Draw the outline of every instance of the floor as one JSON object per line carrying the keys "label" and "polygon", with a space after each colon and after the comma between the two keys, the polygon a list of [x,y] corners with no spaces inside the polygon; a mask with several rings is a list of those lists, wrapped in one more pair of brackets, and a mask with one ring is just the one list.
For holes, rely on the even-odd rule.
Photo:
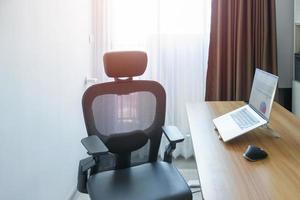
{"label": "floor", "polygon": [[[191,180],[198,180],[198,174],[196,168],[196,164],[194,158],[186,159],[180,158],[174,160],[173,163],[179,170],[183,176],[186,180],[188,182]],[[200,190],[201,189],[196,188],[191,190],[196,193],[193,194],[193,200],[202,200],[202,197],[201,192],[196,192]],[[85,194],[78,194],[80,195],[75,195],[77,196],[76,200],[90,200],[89,196]]]}

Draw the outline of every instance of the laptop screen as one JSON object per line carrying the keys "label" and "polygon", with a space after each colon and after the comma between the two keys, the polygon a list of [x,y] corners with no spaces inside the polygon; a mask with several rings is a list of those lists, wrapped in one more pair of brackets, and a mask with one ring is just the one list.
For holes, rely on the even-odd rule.
{"label": "laptop screen", "polygon": [[269,119],[271,111],[272,105],[277,87],[278,77],[272,74],[271,74],[259,69],[256,69],[252,87],[249,103],[252,107],[267,119]]}

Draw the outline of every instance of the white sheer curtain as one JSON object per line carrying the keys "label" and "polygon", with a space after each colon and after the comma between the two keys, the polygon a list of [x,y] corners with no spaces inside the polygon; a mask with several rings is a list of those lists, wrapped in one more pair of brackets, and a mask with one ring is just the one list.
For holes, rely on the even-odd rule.
{"label": "white sheer curtain", "polygon": [[[164,87],[167,94],[167,106],[166,125],[176,125],[186,137],[185,142],[178,146],[173,156],[183,155],[186,158],[192,155],[193,153],[185,106],[187,102],[198,102],[204,100],[209,39],[210,27],[210,8],[211,4],[210,0],[95,0],[95,13],[94,17],[95,21],[95,71],[95,75],[100,78],[100,82],[109,81],[103,70],[102,58],[103,52],[114,50],[143,50],[147,52],[149,61],[147,69],[141,79],[149,79],[159,81]],[[166,143],[165,138],[162,143]]]}

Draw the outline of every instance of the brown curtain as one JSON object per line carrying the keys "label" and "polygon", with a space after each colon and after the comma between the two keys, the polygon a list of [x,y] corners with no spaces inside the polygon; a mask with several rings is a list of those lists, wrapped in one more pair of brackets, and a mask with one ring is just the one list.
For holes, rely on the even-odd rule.
{"label": "brown curtain", "polygon": [[253,78],[256,67],[277,75],[277,56],[276,33],[276,23],[275,0],[212,0],[211,30],[209,52],[207,77],[206,88],[206,101],[219,100],[248,100],[249,98]]}

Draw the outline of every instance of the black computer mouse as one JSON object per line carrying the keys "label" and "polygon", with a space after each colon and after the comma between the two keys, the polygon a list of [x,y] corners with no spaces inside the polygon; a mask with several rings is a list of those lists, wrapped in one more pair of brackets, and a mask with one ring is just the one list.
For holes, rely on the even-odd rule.
{"label": "black computer mouse", "polygon": [[263,149],[252,145],[249,145],[244,154],[243,153],[244,158],[250,161],[254,161],[261,160],[267,157],[268,156],[267,152]]}

